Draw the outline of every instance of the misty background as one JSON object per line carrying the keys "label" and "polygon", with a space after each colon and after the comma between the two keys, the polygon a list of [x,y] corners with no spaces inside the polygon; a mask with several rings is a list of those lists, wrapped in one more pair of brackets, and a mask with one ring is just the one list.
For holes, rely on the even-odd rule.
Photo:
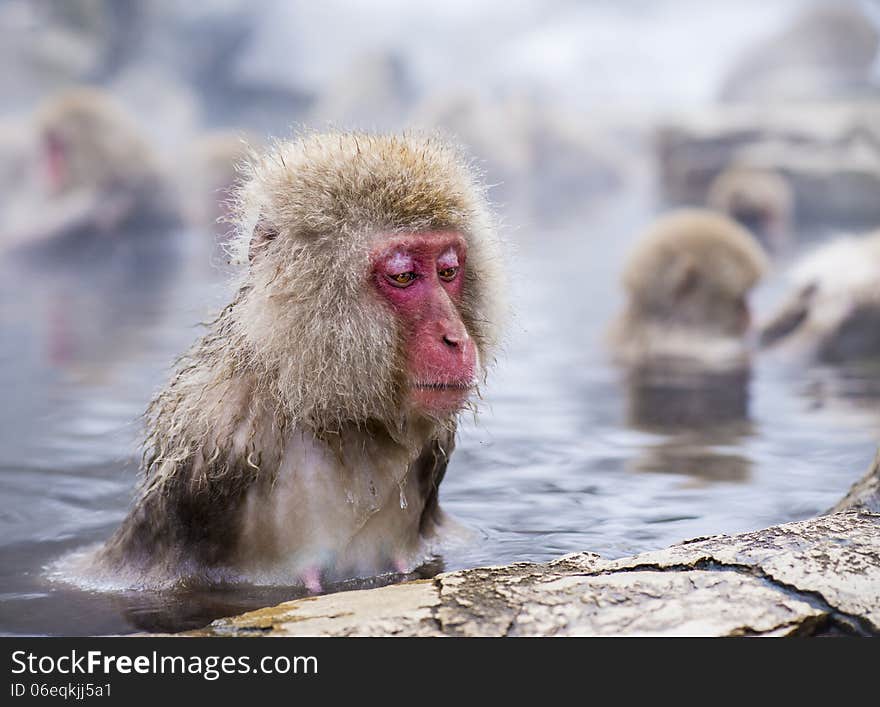
{"label": "misty background", "polygon": [[[764,358],[755,362],[736,418],[683,428],[643,421],[607,351],[605,332],[622,303],[619,272],[641,229],[673,206],[704,206],[710,182],[730,164],[753,164],[785,175],[797,201],[788,246],[752,299],[756,320],[770,313],[786,289],[788,264],[840,232],[863,233],[880,226],[880,4],[872,2],[630,0],[309,2],[274,0],[180,3],[169,0],[0,1],[0,363],[0,633],[96,633],[195,627],[224,614],[291,598],[292,588],[232,588],[173,597],[136,593],[109,598],[52,579],[52,564],[66,552],[106,539],[126,513],[136,481],[141,414],[203,322],[229,299],[235,270],[223,247],[229,225],[218,224],[235,148],[243,140],[257,148],[304,129],[437,130],[463,146],[488,183],[508,247],[512,321],[478,418],[463,420],[456,452],[440,493],[445,509],[471,532],[469,540],[444,552],[433,570],[547,558],[585,549],[615,558],[699,535],[746,530],[814,515],[832,505],[866,468],[878,445],[880,373]],[[46,238],[37,257],[27,253],[30,236],[65,218],[46,186],[38,115],[48,100],[80,85],[96,87],[126,109],[156,160],[167,204],[179,217],[159,234],[119,228],[61,249]]]}

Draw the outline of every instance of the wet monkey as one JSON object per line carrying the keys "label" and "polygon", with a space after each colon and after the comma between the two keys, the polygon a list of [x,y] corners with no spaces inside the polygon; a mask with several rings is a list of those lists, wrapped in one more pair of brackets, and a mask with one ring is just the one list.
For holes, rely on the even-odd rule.
{"label": "wet monkey", "polygon": [[875,363],[880,359],[880,230],[858,236],[840,236],[808,253],[795,263],[788,275],[792,287],[777,309],[761,327],[760,340],[763,348],[778,348],[780,353],[798,356],[828,364]]}
{"label": "wet monkey", "polygon": [[662,216],[645,230],[627,261],[623,279],[627,297],[626,307],[613,325],[611,341],[617,361],[628,366],[681,365],[691,368],[721,369],[739,366],[747,357],[745,336],[750,324],[747,296],[766,270],[766,257],[759,244],[747,231],[727,217],[706,210],[682,209]]}
{"label": "wet monkey", "polygon": [[247,267],[237,294],[178,365],[175,375],[148,407],[142,484],[130,513],[108,543],[91,558],[91,574],[109,585],[156,587],[243,579],[260,583],[299,582],[316,591],[325,581],[411,569],[422,562],[443,521],[436,494],[453,450],[457,413],[470,405],[493,359],[505,307],[502,249],[481,184],[456,149],[432,137],[329,133],[307,134],[272,146],[247,167],[236,197],[237,251]]}
{"label": "wet monkey", "polygon": [[624,280],[627,302],[612,331],[613,354],[621,367],[626,396],[626,421],[632,428],[666,436],[665,441],[648,447],[634,462],[634,469],[685,473],[702,478],[708,472],[730,480],[748,478],[748,462],[734,454],[719,453],[712,447],[732,444],[749,430],[750,347],[747,335],[751,324],[747,296],[764,272],[767,262],[759,245],[747,231],[727,217],[707,210],[689,209],[667,213],[647,227],[636,244],[625,267]]}

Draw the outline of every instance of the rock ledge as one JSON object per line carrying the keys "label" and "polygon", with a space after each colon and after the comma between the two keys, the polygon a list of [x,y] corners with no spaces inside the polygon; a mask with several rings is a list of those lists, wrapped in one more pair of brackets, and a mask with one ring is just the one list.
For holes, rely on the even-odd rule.
{"label": "rock ledge", "polygon": [[427,580],[295,600],[215,622],[187,635],[240,636],[621,636],[880,635],[880,514],[856,509],[733,536],[723,535],[687,541],[669,548],[612,561],[587,553],[572,554],[544,564],[523,563],[450,572]]}

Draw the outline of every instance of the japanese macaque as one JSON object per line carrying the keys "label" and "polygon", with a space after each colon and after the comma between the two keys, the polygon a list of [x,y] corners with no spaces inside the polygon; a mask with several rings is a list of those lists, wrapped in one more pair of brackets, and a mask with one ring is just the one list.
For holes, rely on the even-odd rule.
{"label": "japanese macaque", "polygon": [[789,275],[793,285],[792,292],[776,313],[761,328],[761,344],[766,347],[775,347],[826,363],[851,363],[880,360],[880,230],[860,238],[841,237],[819,248],[796,264]]}
{"label": "japanese macaque", "polygon": [[709,206],[731,217],[755,235],[764,247],[771,253],[778,254],[785,249],[790,231],[793,211],[793,196],[791,187],[783,177],[776,173],[762,170],[732,167],[721,173],[710,185],[707,200]]}
{"label": "japanese macaque", "polygon": [[626,266],[624,280],[629,302],[612,330],[615,356],[623,368],[627,400],[626,416],[629,427],[667,436],[661,443],[649,446],[633,465],[636,470],[686,474],[705,480],[742,480],[748,477],[748,464],[740,456],[717,452],[716,447],[733,443],[749,430],[749,349],[747,339],[750,318],[747,296],[766,270],[766,256],[749,233],[724,215],[697,209],[675,211],[660,218],[644,232]]}
{"label": "japanese macaque", "polygon": [[46,101],[37,112],[36,121],[38,136],[37,161],[44,185],[44,195],[30,208],[28,222],[12,225],[5,239],[7,246],[31,248],[42,246],[80,248],[85,240],[106,241],[124,231],[167,225],[175,220],[176,210],[163,182],[153,152],[140,134],[131,117],[108,95],[97,89],[76,87]]}
{"label": "japanese macaque", "polygon": [[626,308],[612,330],[612,341],[617,361],[631,367],[668,366],[707,370],[730,370],[748,362],[746,335],[750,324],[747,296],[766,270],[766,257],[757,241],[744,229],[725,216],[704,210],[684,209],[663,216],[642,235],[626,266],[623,280],[628,297]]}
{"label": "japanese macaque", "polygon": [[492,359],[503,311],[501,247],[482,187],[456,150],[432,137],[332,133],[310,134],[277,144],[249,165],[236,199],[237,251],[248,266],[236,296],[178,365],[177,372],[148,408],[142,486],[127,519],[93,559],[94,583],[110,587],[162,587],[231,581],[267,584],[300,583],[317,592],[326,581],[412,570],[424,560],[444,521],[436,494],[453,450],[457,414],[472,403]]}

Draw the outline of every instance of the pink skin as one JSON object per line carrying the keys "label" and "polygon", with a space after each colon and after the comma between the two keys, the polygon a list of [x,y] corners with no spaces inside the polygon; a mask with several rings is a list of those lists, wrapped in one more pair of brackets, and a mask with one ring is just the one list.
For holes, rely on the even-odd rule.
{"label": "pink skin", "polygon": [[320,569],[317,567],[309,567],[304,570],[302,576],[302,580],[306,588],[310,593],[315,594],[322,592],[322,587],[320,573]]}
{"label": "pink skin", "polygon": [[457,310],[461,300],[467,251],[466,241],[459,233],[441,231],[387,236],[372,253],[372,278],[379,293],[390,305],[401,322],[406,340],[411,385],[409,402],[416,410],[433,415],[445,415],[462,408],[475,384],[477,368],[477,350]]}
{"label": "pink skin", "polygon": [[66,179],[66,151],[62,141],[58,136],[52,133],[49,133],[44,136],[45,168],[46,177],[50,190],[54,192],[60,191],[63,186]]}

